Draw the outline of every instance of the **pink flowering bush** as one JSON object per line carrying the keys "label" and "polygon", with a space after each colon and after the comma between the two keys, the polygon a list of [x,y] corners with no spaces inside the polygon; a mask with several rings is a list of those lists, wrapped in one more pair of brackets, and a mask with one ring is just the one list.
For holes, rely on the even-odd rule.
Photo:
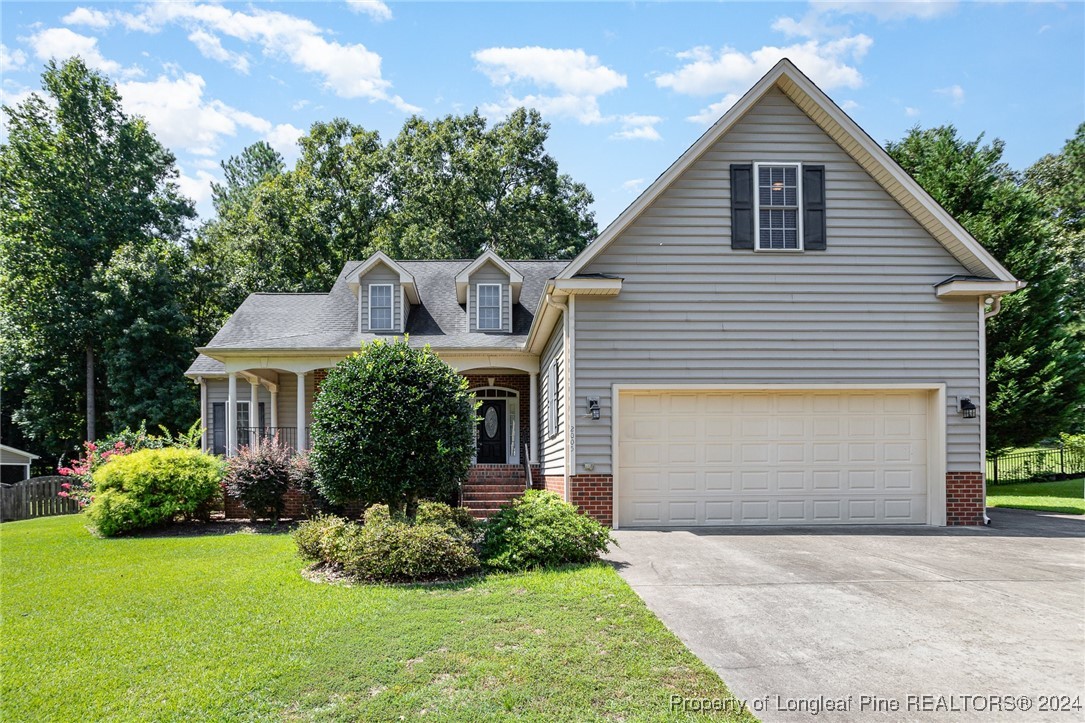
{"label": "pink flowering bush", "polygon": [[63,483],[59,496],[75,500],[81,509],[92,503],[94,490],[93,473],[113,458],[128,455],[134,450],[122,440],[118,440],[111,445],[101,445],[88,441],[84,443],[82,456],[73,461],[70,466],[58,468],[58,474],[69,477],[74,481]]}

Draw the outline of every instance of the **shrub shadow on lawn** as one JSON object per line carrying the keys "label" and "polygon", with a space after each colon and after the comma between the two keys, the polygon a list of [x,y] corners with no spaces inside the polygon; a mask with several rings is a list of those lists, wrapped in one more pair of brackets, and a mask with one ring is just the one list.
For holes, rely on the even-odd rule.
{"label": "shrub shadow on lawn", "polygon": [[254,523],[247,520],[213,518],[208,521],[184,521],[138,531],[122,536],[129,538],[192,537],[238,534],[257,534],[280,535],[289,534],[300,520],[282,520],[275,524],[268,520],[261,520]]}
{"label": "shrub shadow on lawn", "polygon": [[474,587],[497,579],[513,580],[518,577],[524,577],[542,572],[549,573],[573,573],[585,569],[600,566],[614,566],[610,561],[568,564],[550,568],[538,568],[524,571],[480,570],[461,577],[409,582],[386,582],[365,580],[345,574],[340,568],[324,563],[315,563],[301,569],[301,576],[313,583],[351,586],[388,587],[406,590],[432,591],[471,592]]}

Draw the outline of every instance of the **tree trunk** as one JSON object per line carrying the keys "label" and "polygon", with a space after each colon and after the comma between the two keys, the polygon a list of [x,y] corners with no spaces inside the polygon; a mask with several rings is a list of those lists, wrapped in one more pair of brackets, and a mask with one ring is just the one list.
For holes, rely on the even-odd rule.
{"label": "tree trunk", "polygon": [[95,441],[96,437],[96,432],[95,421],[96,415],[95,392],[95,368],[94,353],[92,348],[89,344],[86,348],[86,437],[87,441]]}

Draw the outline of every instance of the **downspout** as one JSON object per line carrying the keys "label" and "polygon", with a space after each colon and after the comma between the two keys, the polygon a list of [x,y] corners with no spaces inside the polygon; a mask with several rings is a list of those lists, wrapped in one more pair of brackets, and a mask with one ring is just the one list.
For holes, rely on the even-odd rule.
{"label": "downspout", "polygon": [[[999,313],[1001,309],[1001,296],[979,298],[979,323],[980,375],[981,383],[979,387],[979,408],[981,412],[980,434],[981,462],[983,473],[983,513],[984,525],[990,525],[990,519],[987,513],[986,473],[987,465],[986,452],[987,448],[986,437],[986,423],[987,413],[986,400],[987,396],[986,391],[987,372],[986,365],[986,321]],[[990,310],[986,309],[990,303]]]}
{"label": "downspout", "polygon": [[563,354],[564,364],[563,369],[566,379],[564,387],[564,405],[565,409],[564,442],[565,461],[563,476],[563,497],[564,501],[569,501],[569,489],[570,467],[572,454],[571,445],[571,421],[573,411],[570,404],[571,373],[571,326],[570,311],[568,305],[554,301],[552,293],[546,293],[546,304],[562,311],[563,325]]}

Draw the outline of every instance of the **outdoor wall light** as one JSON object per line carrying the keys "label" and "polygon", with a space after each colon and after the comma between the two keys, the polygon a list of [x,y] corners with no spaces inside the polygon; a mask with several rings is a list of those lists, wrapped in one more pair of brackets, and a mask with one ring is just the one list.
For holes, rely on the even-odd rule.
{"label": "outdoor wall light", "polygon": [[977,406],[972,402],[970,398],[961,398],[959,405],[960,413],[963,418],[976,418],[977,414]]}
{"label": "outdoor wall light", "polygon": [[589,397],[587,400],[588,410],[593,420],[599,420],[601,417],[601,412],[599,399],[594,397]]}

